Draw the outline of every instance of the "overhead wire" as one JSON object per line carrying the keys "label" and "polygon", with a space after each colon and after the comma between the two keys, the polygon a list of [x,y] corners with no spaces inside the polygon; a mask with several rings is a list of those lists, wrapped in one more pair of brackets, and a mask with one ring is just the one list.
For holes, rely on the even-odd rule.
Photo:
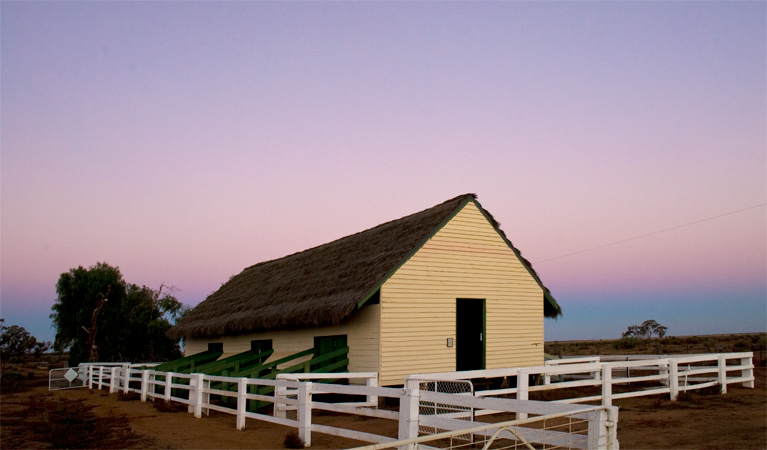
{"label": "overhead wire", "polygon": [[766,203],[756,205],[706,218],[676,226],[660,230],[617,241],[606,244],[581,250],[556,257],[534,262],[534,264],[540,264],[580,254],[593,251],[612,246],[640,239],[678,229],[717,219],[750,210],[766,206]]}

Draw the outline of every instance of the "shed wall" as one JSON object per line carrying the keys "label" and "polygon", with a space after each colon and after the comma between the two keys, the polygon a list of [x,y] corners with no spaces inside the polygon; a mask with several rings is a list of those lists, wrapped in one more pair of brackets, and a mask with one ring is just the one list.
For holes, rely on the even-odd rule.
{"label": "shed wall", "polygon": [[[414,373],[452,371],[456,370],[456,348],[462,344],[456,340],[456,298],[486,299],[486,333],[485,338],[486,368],[543,365],[543,291],[503,239],[474,203],[470,202],[402,266],[381,288],[381,368],[378,381],[383,385],[402,384],[404,376]],[[448,338],[454,339],[454,347],[447,347]]]}
{"label": "shed wall", "polygon": [[223,343],[224,351],[222,358],[250,350],[250,344],[252,340],[272,339],[274,352],[268,361],[273,361],[314,347],[314,336],[347,335],[347,344],[349,348],[349,371],[355,372],[364,371],[379,371],[379,338],[380,304],[364,306],[350,321],[336,326],[294,330],[284,330],[227,337],[204,339],[189,339],[185,345],[185,355],[191,355],[207,350],[209,343]]}

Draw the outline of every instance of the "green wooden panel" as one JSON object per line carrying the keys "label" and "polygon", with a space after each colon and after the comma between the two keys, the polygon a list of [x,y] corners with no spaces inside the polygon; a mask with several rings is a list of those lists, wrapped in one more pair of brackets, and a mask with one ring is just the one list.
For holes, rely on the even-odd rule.
{"label": "green wooden panel", "polygon": [[[197,366],[194,373],[203,373],[209,375],[231,376],[229,374],[239,372],[248,368],[260,365],[265,361],[273,354],[273,350],[268,350],[259,352],[251,350],[219,360],[214,361],[206,364]],[[223,374],[227,371],[227,375]]]}
{"label": "green wooden panel", "polygon": [[191,373],[194,368],[217,360],[223,353],[219,351],[208,351],[199,353],[164,363],[154,367],[144,367],[157,371],[184,373]]}

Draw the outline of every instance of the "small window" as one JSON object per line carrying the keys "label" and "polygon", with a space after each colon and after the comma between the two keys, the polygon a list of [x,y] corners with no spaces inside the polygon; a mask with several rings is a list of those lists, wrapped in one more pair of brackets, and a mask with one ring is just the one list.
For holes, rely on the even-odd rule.
{"label": "small window", "polygon": [[208,351],[211,352],[216,352],[223,353],[223,343],[208,343]]}
{"label": "small window", "polygon": [[343,349],[348,349],[347,344],[347,335],[334,335],[332,336],[316,336],[314,339],[314,358],[317,362],[311,366],[311,370],[315,370],[321,372],[342,372],[347,370],[348,362],[347,352]]}
{"label": "small window", "polygon": [[347,346],[347,335],[335,335],[333,336],[317,336],[314,338],[315,356],[323,355],[343,348]]}
{"label": "small window", "polygon": [[265,340],[251,340],[251,351],[258,353],[265,352],[272,349],[272,341],[270,338]]}

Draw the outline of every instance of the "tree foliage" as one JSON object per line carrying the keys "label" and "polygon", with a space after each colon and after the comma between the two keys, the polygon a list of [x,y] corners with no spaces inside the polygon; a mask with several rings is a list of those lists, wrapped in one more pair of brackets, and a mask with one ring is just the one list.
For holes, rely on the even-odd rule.
{"label": "tree foliage", "polygon": [[17,325],[5,326],[5,319],[0,319],[0,373],[4,372],[9,362],[15,359],[23,359],[30,355],[40,356],[52,346],[50,342],[37,341],[25,328]]}
{"label": "tree foliage", "polygon": [[[179,341],[166,337],[166,332],[185,310],[184,306],[162,286],[157,290],[125,282],[118,268],[103,262],[86,269],[81,266],[61,274],[56,287],[58,296],[51,315],[56,329],[54,348],[61,351],[68,350],[70,354],[69,361],[71,366],[88,360],[90,352],[88,345],[89,331],[95,330],[94,343],[101,361],[131,361],[136,362],[170,360],[180,356]],[[94,313],[100,303],[102,308]]]}
{"label": "tree foliage", "polygon": [[667,327],[660,324],[654,320],[646,320],[640,325],[632,325],[628,327],[627,331],[623,333],[622,337],[634,337],[647,339],[651,339],[654,334],[661,338],[664,337],[667,331]]}
{"label": "tree foliage", "polygon": [[660,324],[654,320],[646,320],[640,325],[630,325],[622,335],[621,339],[615,343],[616,348],[621,349],[631,349],[636,347],[643,340],[650,340],[654,334],[661,338],[665,336],[667,331],[667,327]]}

